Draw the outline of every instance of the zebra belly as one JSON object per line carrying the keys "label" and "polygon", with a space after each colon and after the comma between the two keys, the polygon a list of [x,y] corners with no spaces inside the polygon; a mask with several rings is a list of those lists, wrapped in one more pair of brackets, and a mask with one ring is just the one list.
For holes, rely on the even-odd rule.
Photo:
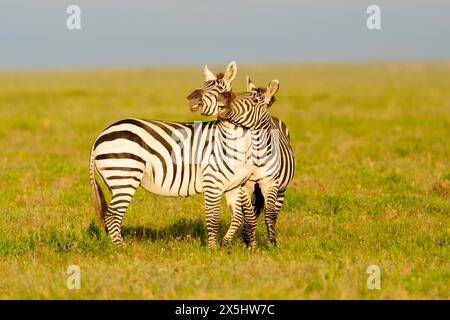
{"label": "zebra belly", "polygon": [[152,169],[147,167],[144,171],[144,175],[141,183],[141,187],[147,191],[160,195],[167,196],[176,196],[174,197],[183,196],[188,196],[201,193],[204,191],[199,187],[195,188],[194,184],[196,180],[192,181],[184,181],[180,187],[180,183],[176,183],[171,186],[166,183],[164,184],[159,181],[154,181],[153,176]]}

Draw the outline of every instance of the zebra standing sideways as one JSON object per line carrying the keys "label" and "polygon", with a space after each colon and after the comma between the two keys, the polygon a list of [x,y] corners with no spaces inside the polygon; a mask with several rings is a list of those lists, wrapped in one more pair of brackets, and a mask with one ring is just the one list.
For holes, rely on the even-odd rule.
{"label": "zebra standing sideways", "polygon": [[[220,86],[215,85],[221,76],[217,77],[205,67],[205,71],[209,76],[203,85],[189,96],[192,111],[200,110],[202,115],[216,115],[229,121],[244,126],[251,127],[257,130],[252,130],[252,160],[254,164],[252,176],[245,186],[246,193],[253,193],[258,197],[264,196],[265,220],[268,232],[269,241],[276,245],[276,234],[275,229],[278,212],[283,204],[285,191],[294,174],[295,168],[295,160],[290,142],[288,129],[282,121],[269,115],[267,110],[274,102],[274,95],[278,89],[278,81],[272,81],[267,89],[256,88],[247,77],[247,94],[234,94]],[[244,234],[244,240],[248,241],[254,236],[246,232],[254,232],[253,222],[245,219]],[[262,208],[260,199],[259,204],[255,202],[255,210],[258,211]],[[235,226],[232,230],[237,230],[239,226]],[[228,110],[225,116],[224,111]],[[261,101],[266,102],[261,105]]]}
{"label": "zebra standing sideways", "polygon": [[[122,244],[121,227],[122,219],[138,186],[154,193],[167,196],[187,196],[195,194],[204,193],[206,220],[208,235],[208,247],[216,247],[221,195],[225,193],[228,203],[232,205],[233,212],[237,212],[236,216],[242,215],[239,211],[244,210],[250,214],[254,212],[249,197],[243,195],[241,186],[248,180],[251,174],[251,136],[249,130],[226,121],[217,121],[194,123],[185,123],[165,121],[133,119],[124,119],[110,125],[96,139],[92,148],[90,159],[90,182],[93,190],[96,213],[115,244]],[[101,188],[95,178],[95,170],[112,193],[111,203],[107,204]],[[229,88],[236,74],[235,64],[230,64],[223,78],[223,84]],[[249,220],[255,219],[249,216]]]}

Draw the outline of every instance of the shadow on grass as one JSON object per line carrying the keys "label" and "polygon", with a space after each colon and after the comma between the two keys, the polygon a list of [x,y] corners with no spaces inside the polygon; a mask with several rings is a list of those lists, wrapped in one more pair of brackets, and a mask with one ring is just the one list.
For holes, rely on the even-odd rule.
{"label": "shadow on grass", "polygon": [[[182,218],[174,223],[159,229],[153,228],[149,226],[122,226],[122,236],[125,238],[132,238],[140,240],[148,240],[153,241],[162,240],[185,239],[187,238],[200,240],[203,244],[207,243],[207,232],[204,220],[199,218],[195,219],[188,219]],[[225,233],[228,227],[224,222],[220,222],[219,227],[219,238],[221,238]]]}
{"label": "shadow on grass", "polygon": [[[195,219],[188,219],[182,218],[174,223],[165,227],[158,229],[147,226],[122,226],[122,236],[126,239],[133,239],[149,241],[157,241],[161,240],[166,241],[170,241],[176,239],[184,240],[187,239],[193,239],[200,240],[203,245],[207,245],[207,239],[208,239],[206,227],[204,220],[199,218]],[[229,225],[221,221],[219,225],[218,240],[222,239],[228,229]],[[261,247],[266,248],[271,247],[263,235],[257,233],[257,240]],[[233,241],[243,241],[241,229],[237,231]]]}
{"label": "shadow on grass", "polygon": [[[42,247],[58,253],[81,252],[87,253],[106,254],[113,253],[115,247],[110,240],[108,235],[100,228],[93,218],[89,227],[83,230],[79,229],[62,230],[53,227],[47,228],[43,228],[37,232],[31,232],[21,235],[15,235],[12,233],[0,232],[0,257],[13,256],[20,256],[34,252]],[[207,233],[204,220],[199,218],[193,220],[181,219],[160,229],[144,226],[129,227],[125,226],[122,229],[122,234],[125,239],[134,239],[146,241],[169,241],[179,240],[189,242],[193,240],[198,240],[203,246],[207,246]],[[228,223],[221,222],[219,226],[219,239],[222,239],[229,226]],[[264,249],[268,247],[267,242],[261,234],[257,235],[257,240],[260,247]],[[241,232],[238,231],[233,242],[238,243],[241,239]]]}
{"label": "shadow on grass", "polygon": [[125,238],[133,238],[141,240],[149,240],[153,241],[158,240],[170,240],[178,238],[184,238],[189,237],[205,241],[207,238],[207,234],[205,224],[201,219],[189,220],[183,218],[170,225],[160,229],[156,229],[148,226],[122,226],[122,236]]}

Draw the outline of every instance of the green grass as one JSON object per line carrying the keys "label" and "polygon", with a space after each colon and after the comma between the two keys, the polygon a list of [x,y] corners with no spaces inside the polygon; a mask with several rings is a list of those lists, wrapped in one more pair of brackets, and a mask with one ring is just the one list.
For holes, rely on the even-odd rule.
{"label": "green grass", "polygon": [[[297,162],[297,171],[279,216],[277,249],[268,245],[263,220],[259,221],[257,237],[262,249],[251,255],[237,238],[230,247],[214,251],[207,250],[202,197],[169,198],[138,191],[124,220],[123,231],[126,247],[116,249],[96,224],[88,179],[88,157],[93,140],[101,130],[117,119],[135,117],[185,121],[206,119],[189,112],[185,97],[202,82],[201,68],[178,68],[78,71],[0,72],[0,298],[120,298],[195,299],[199,298],[298,299],[399,299],[449,299],[450,288],[450,62],[418,63],[332,64],[298,66],[240,67],[234,86],[236,91],[243,91],[246,73],[260,86],[275,78],[280,80],[281,87],[271,111],[289,125]],[[70,290],[66,288],[67,268],[71,263],[81,267],[81,290]],[[381,290],[368,290],[366,268],[373,264],[380,265],[381,273]],[[224,204],[221,219],[222,236],[230,220],[230,215]]]}

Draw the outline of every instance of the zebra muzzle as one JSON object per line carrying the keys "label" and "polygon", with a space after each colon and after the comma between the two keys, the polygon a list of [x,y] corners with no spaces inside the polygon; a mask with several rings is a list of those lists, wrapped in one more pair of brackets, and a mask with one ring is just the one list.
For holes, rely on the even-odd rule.
{"label": "zebra muzzle", "polygon": [[198,112],[196,111],[200,110],[201,106],[202,106],[202,102],[200,101],[189,101],[189,103],[188,103],[190,108],[192,112]]}
{"label": "zebra muzzle", "polygon": [[199,111],[202,106],[202,101],[199,99],[190,99],[189,101],[188,99],[188,104],[192,112],[196,112]]}
{"label": "zebra muzzle", "polygon": [[199,110],[202,106],[202,91],[200,90],[195,90],[187,97],[188,103],[189,106],[192,112],[195,112]]}

